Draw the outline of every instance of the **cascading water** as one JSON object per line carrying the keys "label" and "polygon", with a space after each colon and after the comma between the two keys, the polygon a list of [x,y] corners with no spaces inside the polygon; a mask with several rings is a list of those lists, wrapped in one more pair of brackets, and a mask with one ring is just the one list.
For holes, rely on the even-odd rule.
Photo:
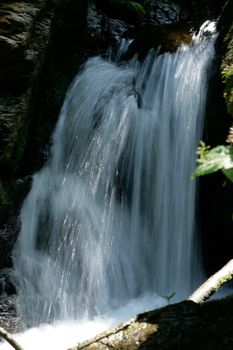
{"label": "cascading water", "polygon": [[134,58],[129,63],[120,65],[98,57],[89,59],[83,70],[74,81],[67,94],[54,135],[50,159],[42,170],[34,176],[32,188],[23,206],[21,214],[22,229],[14,251],[15,275],[18,281],[19,312],[26,325],[33,325],[56,320],[89,318],[109,312],[144,294],[156,292],[160,295],[176,292],[178,298],[183,298],[195,287],[202,274],[195,231],[195,182],[190,180],[195,164],[195,150],[201,136],[207,89],[208,75],[214,52],[214,35],[208,36],[195,36],[190,46],[181,46],[176,53],[157,55],[152,50],[142,64]]}

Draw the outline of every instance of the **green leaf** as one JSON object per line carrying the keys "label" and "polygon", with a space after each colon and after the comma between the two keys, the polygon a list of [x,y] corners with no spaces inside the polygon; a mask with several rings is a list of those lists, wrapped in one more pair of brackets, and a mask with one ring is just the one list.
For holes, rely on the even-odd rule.
{"label": "green leaf", "polygon": [[222,170],[229,180],[233,181],[233,146],[218,146],[214,148],[209,149],[202,143],[198,150],[198,153],[200,157],[197,161],[200,164],[196,168],[192,178],[209,174],[213,173],[219,170]]}
{"label": "green leaf", "polygon": [[228,179],[233,182],[233,168],[229,169],[222,169],[223,172]]}
{"label": "green leaf", "polygon": [[161,296],[168,301],[169,303],[170,301],[174,296],[176,293],[177,292],[173,292],[171,295],[167,296]]}
{"label": "green leaf", "polygon": [[143,16],[145,16],[145,11],[144,7],[140,4],[134,1],[130,1],[128,4],[128,6],[137,11]]}

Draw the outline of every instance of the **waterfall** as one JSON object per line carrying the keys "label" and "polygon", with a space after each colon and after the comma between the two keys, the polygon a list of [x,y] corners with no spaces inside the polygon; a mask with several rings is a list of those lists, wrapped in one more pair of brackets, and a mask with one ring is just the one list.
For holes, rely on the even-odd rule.
{"label": "waterfall", "polygon": [[202,277],[201,261],[198,246],[196,219],[196,182],[189,179],[195,167],[195,150],[201,137],[209,73],[214,51],[214,35],[196,35],[189,46],[183,45],[174,53],[156,54],[152,49],[142,64],[135,58],[126,63],[118,63],[98,57],[89,59],[68,90],[53,137],[53,144],[50,158],[41,171],[34,175],[32,188],[23,205],[21,213],[22,228],[14,250],[14,274],[18,284],[19,312],[26,325],[33,325],[56,320],[88,318],[103,314],[147,293],[156,293],[161,296],[176,292],[177,300],[187,296]]}

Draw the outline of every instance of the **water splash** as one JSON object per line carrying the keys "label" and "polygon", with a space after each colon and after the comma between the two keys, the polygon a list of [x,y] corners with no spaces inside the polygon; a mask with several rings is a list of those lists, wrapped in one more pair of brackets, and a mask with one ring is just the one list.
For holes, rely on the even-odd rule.
{"label": "water splash", "polygon": [[[33,327],[23,333],[15,334],[14,337],[22,347],[28,350],[47,350],[51,349],[62,350],[66,350],[73,347],[77,344],[93,337],[102,332],[117,326],[122,322],[127,321],[137,314],[151,310],[165,305],[166,303],[165,299],[160,297],[153,293],[152,295],[146,294],[142,297],[132,300],[122,307],[118,309],[101,316],[96,316],[92,319],[84,318],[77,321],[69,321],[55,322],[51,324],[42,324],[38,327]],[[9,344],[4,342],[0,347],[1,350],[12,350],[12,348]]]}

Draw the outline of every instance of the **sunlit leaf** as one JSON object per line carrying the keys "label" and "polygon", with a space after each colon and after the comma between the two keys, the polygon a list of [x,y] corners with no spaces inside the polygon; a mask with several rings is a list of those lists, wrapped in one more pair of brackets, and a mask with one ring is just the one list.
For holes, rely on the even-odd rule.
{"label": "sunlit leaf", "polygon": [[233,146],[218,146],[214,148],[209,149],[202,143],[198,149],[198,153],[200,158],[197,160],[198,164],[192,177],[193,178],[213,173],[221,169],[226,176],[226,177],[233,182]]}

